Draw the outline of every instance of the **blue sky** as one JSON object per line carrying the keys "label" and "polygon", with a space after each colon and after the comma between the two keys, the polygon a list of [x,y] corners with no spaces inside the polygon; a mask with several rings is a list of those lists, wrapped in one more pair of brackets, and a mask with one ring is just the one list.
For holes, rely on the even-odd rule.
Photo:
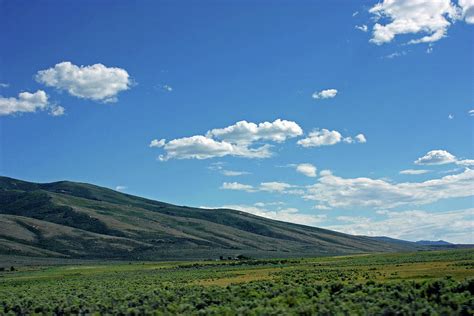
{"label": "blue sky", "polygon": [[404,0],[366,1],[273,1],[271,6],[267,1],[142,1],[137,4],[112,1],[4,1],[0,1],[0,24],[2,31],[2,50],[0,54],[0,174],[37,182],[69,180],[93,183],[134,194],[181,205],[236,208],[267,217],[366,235],[383,235],[411,240],[442,239],[455,242],[474,243],[474,146],[474,76],[474,3],[464,0],[417,1],[415,6]]}

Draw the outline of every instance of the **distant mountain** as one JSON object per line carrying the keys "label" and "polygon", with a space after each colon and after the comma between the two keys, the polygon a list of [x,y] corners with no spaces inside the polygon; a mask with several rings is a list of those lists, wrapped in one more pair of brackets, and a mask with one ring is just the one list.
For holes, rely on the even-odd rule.
{"label": "distant mountain", "polygon": [[28,182],[0,176],[0,254],[48,257],[142,260],[187,259],[203,259],[242,254],[251,257],[288,257],[413,250],[421,249],[419,245],[411,243],[399,243],[362,236],[354,236],[318,228],[267,219],[236,210],[224,209],[213,210],[178,206],[129,195],[95,185],[65,181],[42,184]]}
{"label": "distant mountain", "polygon": [[412,246],[416,244],[413,242],[408,241],[394,238],[383,236],[378,236],[374,237],[370,237],[376,240],[398,245],[405,246]]}
{"label": "distant mountain", "polygon": [[434,241],[425,240],[422,240],[414,242],[419,245],[428,246],[450,246],[455,244],[453,244],[442,240]]}

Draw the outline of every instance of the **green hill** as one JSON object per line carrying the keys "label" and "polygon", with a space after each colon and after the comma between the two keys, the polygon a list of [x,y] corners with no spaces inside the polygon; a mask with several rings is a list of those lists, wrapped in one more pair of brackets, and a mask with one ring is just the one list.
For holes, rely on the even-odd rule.
{"label": "green hill", "polygon": [[178,206],[125,194],[109,189],[88,184],[64,181],[44,184],[32,183],[0,176],[0,255],[23,255],[41,257],[57,257],[91,259],[115,259],[138,260],[205,259],[242,255],[253,257],[290,257],[412,250],[421,248],[411,243],[399,244],[362,236],[353,236],[323,229],[267,219],[239,211],[224,209],[213,210]]}

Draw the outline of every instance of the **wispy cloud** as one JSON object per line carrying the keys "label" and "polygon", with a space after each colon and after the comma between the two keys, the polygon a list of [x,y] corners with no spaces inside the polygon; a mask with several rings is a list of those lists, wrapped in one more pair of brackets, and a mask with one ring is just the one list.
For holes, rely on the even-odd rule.
{"label": "wispy cloud", "polygon": [[367,32],[368,30],[368,26],[364,24],[362,25],[357,25],[356,24],[355,29],[359,30],[363,32]]}
{"label": "wispy cloud", "polygon": [[405,169],[407,170],[402,170],[399,172],[400,174],[409,175],[416,175],[425,174],[430,172],[429,170],[421,169]]}
{"label": "wispy cloud", "polygon": [[127,186],[119,185],[115,187],[115,190],[118,191],[125,191],[127,188]]}
{"label": "wispy cloud", "polygon": [[236,204],[230,204],[224,205],[217,207],[210,207],[206,206],[203,208],[220,209],[232,209],[271,219],[294,223],[298,224],[311,225],[315,225],[325,221],[327,217],[325,214],[314,215],[312,214],[305,214],[301,213],[298,209],[294,208],[280,208],[272,210],[265,207],[265,205],[268,206],[268,204],[262,203],[264,205],[258,206],[254,205]]}
{"label": "wispy cloud", "polygon": [[393,183],[385,180],[368,178],[364,177],[358,178],[344,178],[336,176],[331,173],[321,172],[319,180],[316,184],[307,187],[305,195],[303,197],[308,200],[313,200],[332,208],[382,208],[391,209],[399,206],[420,205],[432,203],[444,199],[473,196],[474,192],[474,170],[468,169],[458,174],[448,175],[441,178],[418,182]]}
{"label": "wispy cloud", "polygon": [[398,212],[390,211],[378,212],[386,218],[376,219],[367,217],[349,216],[342,216],[338,217],[340,224],[327,226],[325,228],[356,235],[381,236],[387,236],[413,241],[425,239],[432,240],[444,240],[456,243],[474,243],[474,223],[473,219],[474,209],[471,208],[451,211],[433,212],[417,210],[402,211]]}

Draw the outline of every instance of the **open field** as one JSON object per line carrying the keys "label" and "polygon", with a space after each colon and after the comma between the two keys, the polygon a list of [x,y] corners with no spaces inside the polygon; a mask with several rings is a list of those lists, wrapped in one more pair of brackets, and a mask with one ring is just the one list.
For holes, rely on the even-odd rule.
{"label": "open field", "polygon": [[0,272],[0,314],[70,314],[159,314],[270,315],[293,314],[307,315],[316,314],[393,314],[398,311],[404,314],[450,314],[471,315],[474,311],[474,250],[454,250],[391,254],[378,254],[296,259],[233,261],[162,262],[98,264],[39,267],[20,267],[17,271]]}

